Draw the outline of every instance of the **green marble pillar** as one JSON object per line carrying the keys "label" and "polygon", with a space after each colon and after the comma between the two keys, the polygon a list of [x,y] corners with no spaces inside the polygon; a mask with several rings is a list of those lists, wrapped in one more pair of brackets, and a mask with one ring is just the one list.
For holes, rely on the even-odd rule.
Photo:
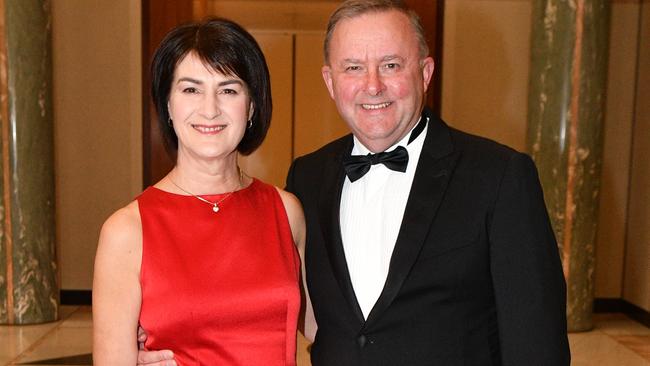
{"label": "green marble pillar", "polygon": [[609,29],[610,5],[609,0],[533,0],[530,77],[528,111],[528,147],[538,167],[547,205],[562,257],[564,273],[567,281],[567,309],[569,331],[584,331],[592,328],[594,261],[602,154],[602,127],[604,115]]}
{"label": "green marble pillar", "polygon": [[54,211],[54,180],[52,99],[51,14],[49,0],[0,0],[0,116],[2,140],[0,149],[2,168],[0,211],[0,324],[27,324],[57,320],[59,302],[56,265]]}

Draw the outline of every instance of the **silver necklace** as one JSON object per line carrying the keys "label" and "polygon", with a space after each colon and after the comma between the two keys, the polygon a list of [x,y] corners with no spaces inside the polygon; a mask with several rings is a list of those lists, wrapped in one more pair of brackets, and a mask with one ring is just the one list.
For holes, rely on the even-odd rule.
{"label": "silver necklace", "polygon": [[169,181],[175,186],[182,191],[198,199],[199,200],[212,206],[212,210],[216,213],[220,211],[219,203],[220,204],[238,190],[242,188],[243,175],[243,171],[238,167],[239,175],[239,184],[236,190],[234,190],[228,193],[218,201],[213,202],[192,193],[188,191],[181,187],[177,184],[169,177]]}

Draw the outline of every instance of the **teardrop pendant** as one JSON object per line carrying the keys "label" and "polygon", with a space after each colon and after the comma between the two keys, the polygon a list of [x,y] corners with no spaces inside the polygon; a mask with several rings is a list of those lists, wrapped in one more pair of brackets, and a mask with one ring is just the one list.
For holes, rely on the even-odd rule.
{"label": "teardrop pendant", "polygon": [[218,207],[217,203],[214,203],[213,208],[212,207],[213,212],[217,213],[219,211],[219,207]]}

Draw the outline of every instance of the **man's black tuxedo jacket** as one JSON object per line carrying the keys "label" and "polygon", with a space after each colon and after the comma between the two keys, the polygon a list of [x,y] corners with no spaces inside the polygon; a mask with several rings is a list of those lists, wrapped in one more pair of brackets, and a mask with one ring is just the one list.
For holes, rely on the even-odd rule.
{"label": "man's black tuxedo jacket", "polygon": [[423,115],[430,117],[427,134],[390,264],[388,277],[379,299],[365,322],[355,297],[343,251],[339,222],[339,207],[344,177],[341,158],[350,154],[353,143],[351,135],[339,139],[310,154],[294,160],[287,179],[287,188],[301,200],[306,215],[307,235],[305,260],[308,287],[318,327],[311,355],[313,366],[416,365],[470,366],[507,365],[569,365],[570,358],[566,329],[565,302],[565,285],[557,246],[549,221],[535,166],[529,157],[497,143],[455,130],[425,110]]}

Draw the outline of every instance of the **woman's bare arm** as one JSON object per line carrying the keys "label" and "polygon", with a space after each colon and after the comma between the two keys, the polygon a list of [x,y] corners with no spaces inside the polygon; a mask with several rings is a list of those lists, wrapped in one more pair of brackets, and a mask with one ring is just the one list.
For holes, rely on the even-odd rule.
{"label": "woman's bare arm", "polygon": [[304,301],[304,305],[301,311],[299,329],[308,340],[313,342],[316,333],[317,327],[307,287],[305,273],[305,263],[304,256],[305,252],[306,228],[304,214],[299,200],[292,194],[283,190],[278,189],[287,213],[292,232],[293,237],[299,253],[301,261],[301,273],[302,275],[301,290]]}
{"label": "woman's bare arm", "polygon": [[133,202],[112,215],[104,224],[101,230],[95,261],[93,285],[93,357],[95,365],[137,365],[137,331],[141,300],[141,291],[139,277],[142,253],[142,231],[137,202]]}

